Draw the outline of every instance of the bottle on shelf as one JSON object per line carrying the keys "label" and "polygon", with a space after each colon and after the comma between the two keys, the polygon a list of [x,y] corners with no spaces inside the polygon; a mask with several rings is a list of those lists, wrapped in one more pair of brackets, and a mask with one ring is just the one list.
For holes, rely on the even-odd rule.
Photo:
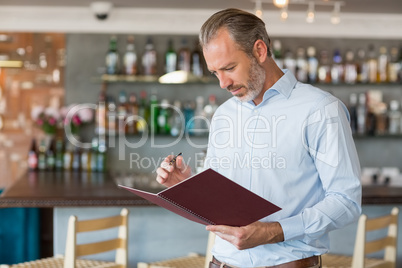
{"label": "bottle on shelf", "polygon": [[169,106],[169,101],[166,99],[162,99],[161,104],[160,102],[160,107],[157,120],[158,129],[158,133],[161,134],[169,134],[171,129],[169,118],[170,118],[171,114]]}
{"label": "bottle on shelf", "polygon": [[45,139],[42,139],[39,144],[38,153],[38,170],[46,170],[46,144]]}
{"label": "bottle on shelf", "polygon": [[368,62],[366,58],[366,53],[364,49],[360,48],[357,53],[358,58],[357,61],[357,82],[362,83],[368,83],[369,81],[369,66]]}
{"label": "bottle on shelf", "polygon": [[148,37],[147,40],[144,53],[142,57],[142,62],[143,74],[146,76],[153,76],[157,75],[157,51],[156,51],[151,37]]}
{"label": "bottle on shelf", "polygon": [[204,73],[203,55],[202,54],[199,48],[198,41],[197,41],[194,46],[194,48],[191,54],[191,71],[194,76],[199,77],[203,77]]}
{"label": "bottle on shelf", "polygon": [[366,94],[364,93],[360,93],[359,96],[357,110],[357,133],[361,135],[366,134],[366,123],[367,113]]}
{"label": "bottle on shelf", "polygon": [[56,139],[55,157],[55,169],[59,171],[64,169],[64,143],[62,139],[61,138],[57,138],[59,139]]}
{"label": "bottle on shelf", "polygon": [[98,100],[96,111],[96,116],[95,120],[96,124],[95,129],[95,134],[100,135],[105,135],[107,126],[106,125],[106,112],[107,108],[106,103],[106,86],[107,85],[103,84],[102,89],[99,95]]}
{"label": "bottle on shelf", "polygon": [[319,65],[318,60],[316,57],[316,51],[315,47],[311,46],[310,45],[307,49],[307,53],[308,59],[307,58],[308,64],[308,82],[313,84],[316,83],[317,83],[318,77],[318,67]]}
{"label": "bottle on shelf", "polygon": [[119,54],[117,48],[117,40],[116,36],[111,36],[109,43],[109,49],[106,55],[106,61],[105,59],[106,67],[106,74],[113,75],[115,75],[119,73],[120,63],[120,59]]}
{"label": "bottle on shelf", "polygon": [[389,134],[395,135],[396,134],[400,134],[401,132],[401,121],[402,117],[401,114],[399,101],[395,100],[391,100],[390,103],[389,107],[390,107],[388,116],[389,120],[388,129]]}
{"label": "bottle on shelf", "polygon": [[196,99],[196,104],[194,112],[194,116],[193,120],[194,124],[193,134],[196,135],[205,135],[207,132],[207,127],[206,118],[204,110],[204,97],[202,96],[197,96]]}
{"label": "bottle on shelf", "polygon": [[168,73],[176,71],[177,65],[177,55],[174,48],[172,39],[169,39],[168,44],[167,50],[165,54],[165,73]]}
{"label": "bottle on shelf", "polygon": [[217,103],[216,102],[216,96],[213,94],[211,94],[208,99],[208,103],[209,104],[205,105],[204,110],[205,116],[209,123],[208,126],[208,128],[211,123],[212,121],[212,118],[215,112],[218,107]]}
{"label": "bottle on shelf", "polygon": [[118,135],[122,135],[126,134],[126,122],[128,115],[128,106],[127,93],[123,90],[122,89],[119,93],[117,111],[117,129]]}
{"label": "bottle on shelf", "polygon": [[376,121],[375,128],[375,134],[382,135],[387,134],[388,130],[388,114],[387,107],[386,103],[382,102],[381,102],[376,105],[376,106],[374,113],[376,118],[375,123]]}
{"label": "bottle on shelf", "polygon": [[134,40],[134,36],[130,35],[127,38],[127,44],[125,53],[123,57],[124,74],[129,75],[136,75],[137,73],[137,53],[135,47]]}
{"label": "bottle on shelf", "polygon": [[115,136],[117,131],[117,109],[115,101],[113,97],[109,97],[108,101],[107,102],[107,131],[108,135],[113,136]]}
{"label": "bottle on shelf", "polygon": [[355,84],[357,81],[357,65],[354,61],[354,54],[352,50],[348,50],[346,53],[345,58],[346,58],[344,68],[344,82],[348,84]]}
{"label": "bottle on shelf", "polygon": [[138,130],[137,129],[137,125],[139,112],[139,108],[137,100],[137,95],[134,93],[130,93],[129,98],[128,108],[127,119],[127,123],[126,133],[129,134],[137,134]]}
{"label": "bottle on shelf", "polygon": [[158,134],[159,132],[158,122],[159,110],[159,105],[156,93],[155,91],[151,94],[149,104],[150,108],[149,123],[150,130],[152,134]]}
{"label": "bottle on shelf", "polygon": [[150,109],[148,103],[147,96],[147,92],[145,91],[141,91],[140,96],[140,101],[138,111],[138,116],[137,129],[139,133],[143,133],[148,131],[149,127],[149,121]]}
{"label": "bottle on shelf", "polygon": [[173,136],[175,137],[181,134],[184,129],[184,118],[181,109],[181,103],[179,100],[175,100],[173,106],[174,104],[174,110],[173,108],[172,114],[169,119],[171,128],[170,132],[171,136]]}
{"label": "bottle on shelf", "polygon": [[377,73],[377,82],[381,83],[388,82],[387,72],[389,59],[387,52],[387,48],[385,46],[381,46],[379,50],[379,53],[377,65],[378,66]]}
{"label": "bottle on shelf", "polygon": [[352,134],[353,134],[357,133],[358,127],[358,122],[357,103],[357,98],[358,98],[356,93],[351,93],[349,99],[349,108],[348,108],[350,116],[350,124],[352,132]]}
{"label": "bottle on shelf", "polygon": [[71,169],[74,171],[80,171],[81,169],[81,155],[80,148],[78,146],[74,146],[74,148],[72,154]]}
{"label": "bottle on shelf", "polygon": [[338,84],[343,82],[344,80],[344,67],[341,54],[339,50],[337,48],[334,52],[333,58],[333,62],[331,68],[331,82],[334,84]]}
{"label": "bottle on shelf", "polygon": [[107,152],[106,139],[102,138],[100,138],[98,142],[97,153],[96,170],[99,172],[105,172],[107,168]]}
{"label": "bottle on shelf", "polygon": [[84,147],[80,155],[80,166],[82,171],[86,171],[87,172],[91,171],[91,154],[89,150],[85,148]]}
{"label": "bottle on shelf", "polygon": [[63,160],[63,166],[64,170],[69,171],[73,170],[72,169],[72,164],[73,156],[72,145],[70,142],[66,141],[65,150],[64,149]]}
{"label": "bottle on shelf", "polygon": [[368,64],[368,79],[369,83],[376,83],[377,81],[378,64],[377,59],[378,58],[373,45],[369,45],[368,58],[367,62]]}
{"label": "bottle on shelf", "polygon": [[177,69],[178,70],[189,72],[191,71],[191,53],[187,43],[187,39],[185,38],[183,38],[181,42],[181,46],[178,52]]}
{"label": "bottle on shelf", "polygon": [[47,149],[46,152],[46,169],[50,171],[52,171],[55,169],[56,155],[56,143],[55,139],[50,140],[50,144]]}
{"label": "bottle on shelf", "polygon": [[184,104],[183,111],[185,123],[185,127],[184,132],[190,135],[194,134],[193,133],[194,127],[194,119],[193,121],[194,115],[194,102],[192,101],[186,101]]}
{"label": "bottle on shelf", "polygon": [[98,139],[97,137],[93,137],[91,142],[90,159],[90,165],[89,170],[93,172],[95,172],[99,169],[97,167],[98,157],[98,143],[99,145]]}
{"label": "bottle on shelf", "polygon": [[284,68],[283,61],[282,52],[282,48],[281,41],[279,40],[274,40],[273,43],[273,56],[274,60],[278,66],[278,67],[282,69]]}
{"label": "bottle on shelf", "polygon": [[37,170],[38,166],[38,154],[37,150],[36,141],[35,139],[32,139],[30,149],[28,153],[28,169],[32,171]]}
{"label": "bottle on shelf", "polygon": [[307,82],[308,80],[308,64],[306,56],[305,50],[303,47],[299,47],[297,50],[296,67],[296,78],[301,82]]}
{"label": "bottle on shelf", "polygon": [[319,66],[318,71],[318,82],[323,83],[330,83],[331,81],[331,68],[329,59],[328,55],[328,51],[324,50],[322,50],[320,54]]}
{"label": "bottle on shelf", "polygon": [[390,83],[394,83],[398,82],[398,79],[399,73],[401,70],[401,63],[398,58],[398,48],[396,47],[392,47],[390,51],[390,59],[388,67],[388,80]]}

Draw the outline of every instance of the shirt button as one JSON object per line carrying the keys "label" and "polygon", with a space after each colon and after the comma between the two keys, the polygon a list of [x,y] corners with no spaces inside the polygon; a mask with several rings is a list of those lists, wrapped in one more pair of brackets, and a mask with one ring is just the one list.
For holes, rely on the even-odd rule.
{"label": "shirt button", "polygon": [[256,114],[257,112],[258,114],[258,110],[256,109],[252,111]]}

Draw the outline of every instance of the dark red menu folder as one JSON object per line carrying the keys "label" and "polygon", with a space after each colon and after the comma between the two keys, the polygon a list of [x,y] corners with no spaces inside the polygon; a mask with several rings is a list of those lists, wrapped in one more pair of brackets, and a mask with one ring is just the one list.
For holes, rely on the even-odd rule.
{"label": "dark red menu folder", "polygon": [[216,225],[245,226],[282,209],[268,201],[211,169],[208,169],[193,176],[188,179],[181,182],[156,194],[147,192],[121,185],[118,186],[146,199],[153,203],[192,221],[206,225]]}

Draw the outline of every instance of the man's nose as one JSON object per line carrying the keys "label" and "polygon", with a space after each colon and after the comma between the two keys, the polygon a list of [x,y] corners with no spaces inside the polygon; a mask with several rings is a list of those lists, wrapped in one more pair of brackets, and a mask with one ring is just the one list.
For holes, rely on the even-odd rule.
{"label": "man's nose", "polygon": [[220,74],[218,78],[220,83],[220,87],[223,89],[225,89],[232,84],[232,81],[230,77],[224,74]]}

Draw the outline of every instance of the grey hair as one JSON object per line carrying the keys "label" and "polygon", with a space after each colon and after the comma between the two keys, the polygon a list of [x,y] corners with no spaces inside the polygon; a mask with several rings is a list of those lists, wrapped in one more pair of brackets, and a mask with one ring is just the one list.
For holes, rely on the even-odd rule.
{"label": "grey hair", "polygon": [[201,48],[203,48],[214,38],[215,38],[218,32],[221,28],[225,28],[228,30],[229,34],[239,47],[242,50],[250,57],[254,55],[252,53],[254,45],[257,40],[262,40],[266,45],[268,49],[268,56],[271,57],[270,42],[271,42],[265,27],[265,23],[259,18],[253,14],[239,9],[232,8],[228,8],[212,15],[202,26],[199,35],[199,40]]}

